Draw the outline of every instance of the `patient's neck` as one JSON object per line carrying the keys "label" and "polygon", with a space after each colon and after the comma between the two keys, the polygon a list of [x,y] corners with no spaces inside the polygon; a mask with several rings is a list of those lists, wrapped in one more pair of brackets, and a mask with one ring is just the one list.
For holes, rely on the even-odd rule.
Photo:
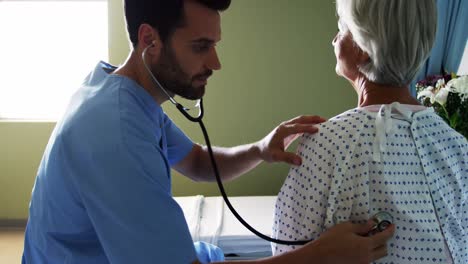
{"label": "patient's neck", "polygon": [[402,87],[388,85],[384,85],[375,83],[368,80],[365,77],[361,76],[356,78],[352,84],[358,94],[358,107],[362,107],[371,105],[386,104],[390,104],[394,102],[398,102],[402,104],[416,105],[420,105],[419,101],[416,100],[411,94],[408,86]]}

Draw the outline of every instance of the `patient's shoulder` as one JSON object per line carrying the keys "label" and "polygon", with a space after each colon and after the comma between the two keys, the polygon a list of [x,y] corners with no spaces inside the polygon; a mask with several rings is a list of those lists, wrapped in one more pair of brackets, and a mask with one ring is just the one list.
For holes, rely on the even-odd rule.
{"label": "patient's shoulder", "polygon": [[349,127],[355,130],[357,130],[361,127],[373,120],[373,117],[367,113],[357,108],[355,108],[344,112],[340,114],[329,119],[326,123],[326,124],[330,126],[341,127]]}
{"label": "patient's shoulder", "polygon": [[318,125],[319,131],[314,134],[307,134],[303,135],[301,142],[305,144],[319,143],[321,145],[349,144],[349,143],[355,141],[359,131],[368,126],[372,119],[372,117],[363,112],[358,109],[352,109],[331,118],[328,121]]}
{"label": "patient's shoulder", "polygon": [[323,123],[318,126],[319,130],[316,134],[304,134],[299,141],[297,152],[300,156],[312,163],[319,161],[330,166],[334,164],[333,160],[340,161],[346,160],[353,152],[356,145],[359,145],[360,135],[364,129],[371,127],[371,119],[369,119],[367,114],[357,109],[352,109],[334,117]]}

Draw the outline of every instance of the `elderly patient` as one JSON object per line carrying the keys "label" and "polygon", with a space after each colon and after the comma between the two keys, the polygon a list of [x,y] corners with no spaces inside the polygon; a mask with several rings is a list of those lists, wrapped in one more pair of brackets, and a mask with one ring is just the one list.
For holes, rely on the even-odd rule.
{"label": "elderly patient", "polygon": [[[339,31],[332,43],[337,59],[336,72],[351,83],[358,95],[358,107],[347,111],[322,124],[318,134],[303,136],[297,151],[304,161],[301,166],[291,168],[277,199],[273,233],[276,238],[288,240],[315,239],[326,229],[342,221],[363,222],[379,211],[385,211],[393,215],[396,233],[388,245],[388,255],[377,263],[468,263],[468,141],[448,126],[432,109],[421,106],[411,95],[408,86],[427,57],[433,45],[436,29],[436,6],[432,0],[336,0],[339,19]],[[296,247],[272,244],[274,254],[280,254]]]}

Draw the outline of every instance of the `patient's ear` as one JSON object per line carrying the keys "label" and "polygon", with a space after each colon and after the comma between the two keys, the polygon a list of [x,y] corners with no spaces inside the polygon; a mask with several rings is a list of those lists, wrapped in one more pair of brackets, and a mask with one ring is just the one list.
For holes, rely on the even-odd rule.
{"label": "patient's ear", "polygon": [[367,52],[366,52],[359,48],[358,59],[359,65],[366,64],[370,61],[370,57]]}

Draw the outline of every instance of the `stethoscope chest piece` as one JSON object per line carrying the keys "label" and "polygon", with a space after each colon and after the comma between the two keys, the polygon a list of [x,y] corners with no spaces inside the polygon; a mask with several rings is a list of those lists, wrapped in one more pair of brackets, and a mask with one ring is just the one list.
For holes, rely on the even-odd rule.
{"label": "stethoscope chest piece", "polygon": [[393,218],[391,214],[387,212],[383,211],[379,211],[381,212],[376,213],[371,219],[374,223],[375,224],[373,229],[372,229],[370,233],[373,234],[377,232],[381,232],[383,231],[390,226],[393,222]]}

